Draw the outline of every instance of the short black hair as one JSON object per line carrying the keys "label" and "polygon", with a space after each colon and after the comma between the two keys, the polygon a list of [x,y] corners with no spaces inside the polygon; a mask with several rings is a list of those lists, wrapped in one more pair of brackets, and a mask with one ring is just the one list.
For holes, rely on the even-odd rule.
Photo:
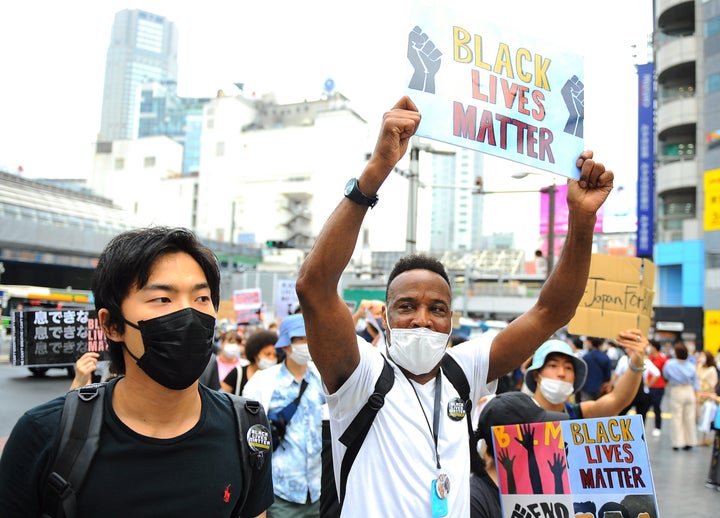
{"label": "short black hair", "polygon": [[251,363],[255,363],[257,356],[262,349],[269,345],[274,345],[278,339],[278,334],[270,330],[258,330],[250,334],[246,341],[245,348],[245,358]]}
{"label": "short black hair", "polygon": [[[92,282],[92,288],[96,310],[105,309],[109,312],[108,326],[120,333],[124,332],[125,326],[121,305],[133,287],[142,288],[147,282],[152,268],[158,259],[172,253],[184,252],[191,256],[200,266],[204,273],[210,289],[213,306],[217,310],[219,306],[220,292],[220,272],[218,260],[213,252],[199,241],[193,232],[187,229],[157,226],[126,231],[114,237],[106,246],[99,258]],[[117,374],[124,374],[125,367],[121,344],[108,339],[111,360]]]}
{"label": "short black hair", "polygon": [[595,348],[599,348],[605,342],[605,338],[595,337],[587,337],[587,339],[591,344],[591,346]]}
{"label": "short black hair", "polygon": [[386,289],[386,293],[389,291],[390,285],[397,276],[407,271],[418,269],[422,269],[431,271],[440,275],[451,289],[451,284],[447,273],[443,264],[436,258],[420,254],[405,256],[398,260],[389,274]]}

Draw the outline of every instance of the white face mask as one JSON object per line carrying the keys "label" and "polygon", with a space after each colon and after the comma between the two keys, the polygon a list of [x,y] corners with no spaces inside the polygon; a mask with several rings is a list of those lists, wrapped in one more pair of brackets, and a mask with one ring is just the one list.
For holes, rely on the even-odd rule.
{"label": "white face mask", "polygon": [[274,360],[266,358],[260,358],[258,362],[257,363],[258,369],[263,370],[273,366],[277,364],[277,360]]}
{"label": "white face mask", "polygon": [[291,343],[292,351],[289,356],[293,361],[299,365],[306,365],[311,358],[309,351],[308,344],[306,343]]}
{"label": "white face mask", "polygon": [[241,350],[239,345],[235,343],[226,343],[223,348],[223,353],[227,358],[232,359],[236,359],[240,357]]}
{"label": "white face mask", "polygon": [[390,345],[388,349],[388,353],[393,361],[399,366],[416,375],[426,374],[439,364],[445,352],[449,338],[449,334],[435,332],[421,326],[420,328],[390,328]]}
{"label": "white face mask", "polygon": [[539,386],[541,392],[545,399],[552,404],[559,404],[565,402],[570,395],[574,393],[574,388],[573,384],[562,380],[540,377]]}

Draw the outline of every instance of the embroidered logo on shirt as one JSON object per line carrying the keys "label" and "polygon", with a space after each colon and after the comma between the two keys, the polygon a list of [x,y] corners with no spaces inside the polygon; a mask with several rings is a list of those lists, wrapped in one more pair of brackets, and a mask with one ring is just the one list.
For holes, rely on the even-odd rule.
{"label": "embroidered logo on shirt", "polygon": [[231,485],[230,484],[224,489],[223,500],[226,504],[227,503],[230,501],[231,495],[230,489]]}

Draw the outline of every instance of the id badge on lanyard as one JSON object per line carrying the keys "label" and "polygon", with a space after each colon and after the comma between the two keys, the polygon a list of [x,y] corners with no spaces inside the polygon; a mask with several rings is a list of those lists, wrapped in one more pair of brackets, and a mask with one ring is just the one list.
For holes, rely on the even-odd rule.
{"label": "id badge on lanyard", "polygon": [[432,518],[440,518],[448,515],[448,503],[447,496],[450,490],[450,482],[449,477],[444,473],[440,473],[436,479],[432,481],[430,486]]}

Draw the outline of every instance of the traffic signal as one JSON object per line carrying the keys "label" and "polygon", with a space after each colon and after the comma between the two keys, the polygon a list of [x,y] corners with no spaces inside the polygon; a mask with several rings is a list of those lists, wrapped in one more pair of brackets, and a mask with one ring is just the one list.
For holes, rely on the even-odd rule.
{"label": "traffic signal", "polygon": [[275,240],[268,240],[267,239],[266,244],[268,248],[287,248],[288,246],[286,242],[285,241]]}

